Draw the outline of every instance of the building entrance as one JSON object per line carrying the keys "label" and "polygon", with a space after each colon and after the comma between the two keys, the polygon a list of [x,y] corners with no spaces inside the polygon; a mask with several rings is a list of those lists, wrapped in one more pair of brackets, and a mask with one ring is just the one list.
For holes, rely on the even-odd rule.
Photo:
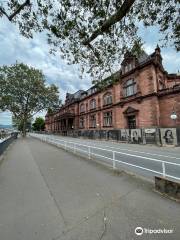
{"label": "building entrance", "polygon": [[128,128],[131,129],[136,129],[136,119],[135,115],[131,115],[133,116],[128,116],[127,118],[128,124]]}

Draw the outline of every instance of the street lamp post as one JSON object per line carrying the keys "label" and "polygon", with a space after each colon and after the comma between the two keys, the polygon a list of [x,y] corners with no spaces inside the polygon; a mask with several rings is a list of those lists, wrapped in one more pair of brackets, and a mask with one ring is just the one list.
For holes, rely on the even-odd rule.
{"label": "street lamp post", "polygon": [[174,121],[174,125],[176,125],[176,123],[177,115],[175,111],[173,109],[173,111],[170,116],[170,118]]}

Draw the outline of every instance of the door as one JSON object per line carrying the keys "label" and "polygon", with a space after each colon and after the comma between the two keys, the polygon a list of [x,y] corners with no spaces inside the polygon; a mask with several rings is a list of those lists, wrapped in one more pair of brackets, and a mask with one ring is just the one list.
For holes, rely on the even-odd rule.
{"label": "door", "polygon": [[128,128],[131,129],[136,129],[136,119],[135,115],[131,115],[133,116],[128,116],[127,118],[128,124]]}

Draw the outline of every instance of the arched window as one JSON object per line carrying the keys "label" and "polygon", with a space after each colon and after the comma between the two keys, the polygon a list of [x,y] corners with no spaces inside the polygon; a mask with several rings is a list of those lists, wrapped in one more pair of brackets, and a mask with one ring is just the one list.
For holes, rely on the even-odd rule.
{"label": "arched window", "polygon": [[106,93],[103,98],[103,104],[106,105],[112,104],[112,94],[110,93]]}
{"label": "arched window", "polygon": [[126,82],[124,85],[124,96],[126,97],[131,96],[135,94],[136,94],[137,91],[136,82],[134,79],[131,79],[127,81]]}
{"label": "arched window", "polygon": [[110,112],[105,112],[103,116],[103,123],[104,127],[108,127],[112,126],[112,111],[108,111]]}
{"label": "arched window", "polygon": [[90,109],[95,109],[96,107],[96,101],[97,100],[93,99],[91,100],[90,101]]}
{"label": "arched window", "polygon": [[125,73],[128,72],[128,65],[126,65],[125,68]]}
{"label": "arched window", "polygon": [[80,113],[85,112],[85,106],[83,102],[80,106]]}
{"label": "arched window", "polygon": [[161,90],[165,88],[165,84],[164,79],[160,76],[158,77],[159,85],[159,90]]}

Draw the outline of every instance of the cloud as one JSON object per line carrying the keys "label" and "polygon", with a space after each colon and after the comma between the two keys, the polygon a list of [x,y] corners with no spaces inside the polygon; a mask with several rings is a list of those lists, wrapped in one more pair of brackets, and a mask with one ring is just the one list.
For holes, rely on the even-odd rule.
{"label": "cloud", "polygon": [[[64,101],[67,92],[72,93],[80,89],[86,90],[91,86],[91,82],[90,78],[86,75],[82,80],[79,76],[78,66],[68,65],[65,60],[62,60],[58,54],[54,56],[49,53],[49,47],[46,41],[46,37],[44,33],[39,34],[35,34],[34,39],[27,39],[20,35],[18,30],[16,26],[11,23],[5,18],[0,18],[0,65],[7,65],[14,64],[16,61],[25,63],[34,67],[42,70],[46,77],[48,83],[53,83],[57,85],[59,89],[60,93],[60,98]],[[149,54],[153,52],[158,42],[159,36],[158,29],[155,27],[145,29],[142,25],[139,32],[145,42],[145,49]],[[180,54],[178,54],[171,48],[162,49],[163,62],[167,71],[172,72],[177,72],[179,66],[180,58]],[[7,113],[0,113],[0,121],[5,124],[11,122],[11,116]],[[41,115],[45,113],[41,113]]]}
{"label": "cloud", "polygon": [[[159,31],[157,27],[154,26],[146,28],[141,24],[140,23],[140,27],[139,34],[142,38],[144,41],[144,48],[147,53],[150,54],[153,52],[157,45],[158,44],[161,46],[162,42],[158,40],[163,38],[162,34]],[[179,65],[180,61],[180,53],[176,53],[178,52],[172,47],[161,47],[161,54],[163,59],[163,65],[166,71],[170,73],[177,73],[180,69]]]}
{"label": "cloud", "polygon": [[[60,98],[64,101],[67,91],[72,93],[80,89],[88,89],[91,85],[91,80],[86,75],[82,80],[79,76],[78,66],[71,66],[67,64],[65,60],[62,60],[58,54],[56,56],[49,54],[49,47],[47,43],[45,34],[35,34],[34,39],[27,39],[20,35],[17,28],[13,24],[8,22],[5,18],[1,18],[0,21],[0,65],[7,65],[14,64],[16,61],[21,62],[42,70],[49,84],[53,83],[58,86],[60,94]],[[5,124],[11,122],[11,118],[9,113],[0,113],[0,117],[1,121]],[[40,115],[44,115],[44,113],[40,113]]]}
{"label": "cloud", "polygon": [[[161,48],[161,53],[163,65],[165,69],[168,73],[177,73],[180,68],[179,64],[180,62],[180,54],[175,51],[174,49],[169,48],[163,49],[165,48]],[[154,50],[156,46],[152,45],[154,44],[146,43],[148,44],[144,44],[144,48],[148,54],[151,54]]]}
{"label": "cloud", "polygon": [[[164,52],[163,55],[163,62],[166,69],[169,69],[169,73],[177,73],[178,71],[179,69],[180,71],[180,54],[178,54],[170,50],[168,51],[162,51]],[[171,65],[171,67],[168,66]]]}
{"label": "cloud", "polygon": [[46,77],[48,82],[56,84],[60,88],[60,93],[64,93],[59,96],[64,99],[65,95],[63,94],[68,91],[72,92],[76,91],[80,88],[89,88],[91,84],[90,78],[87,76],[82,79],[79,76],[79,72],[77,66],[68,65],[65,60],[62,60],[58,54],[55,56],[49,53],[49,47],[47,43],[45,34],[35,34],[34,39],[27,39],[20,35],[17,29],[13,24],[8,22],[5,18],[2,18],[0,22],[0,47],[1,51],[0,54],[0,65],[9,65],[15,63],[16,61],[21,62],[42,70]]}

